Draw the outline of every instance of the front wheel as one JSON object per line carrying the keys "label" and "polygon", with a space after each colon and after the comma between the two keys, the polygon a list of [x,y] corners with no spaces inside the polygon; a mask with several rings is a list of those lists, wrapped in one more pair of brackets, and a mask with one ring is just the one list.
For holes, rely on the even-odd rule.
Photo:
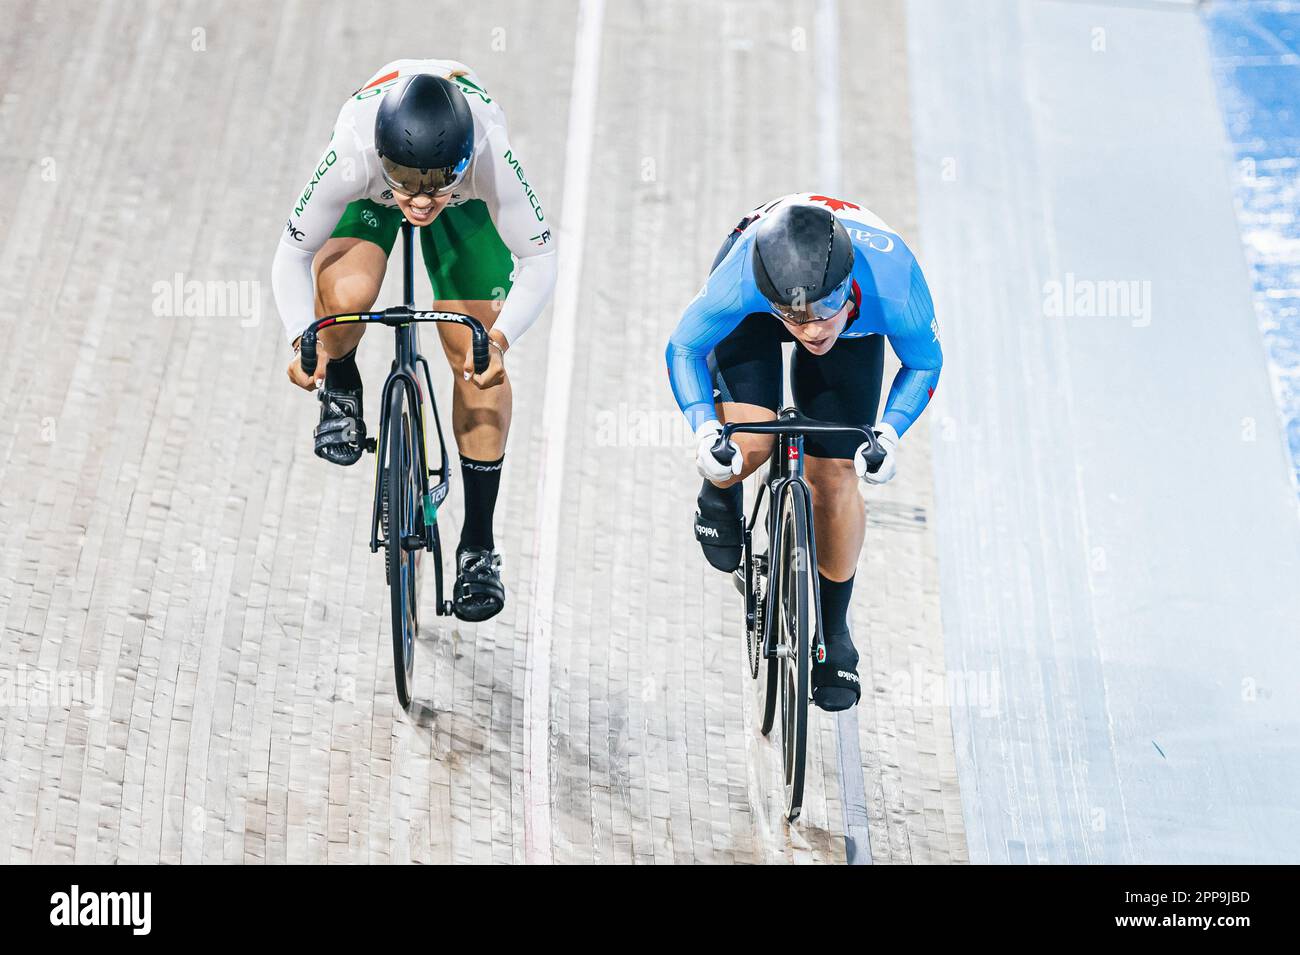
{"label": "front wheel", "polygon": [[406,390],[400,386],[393,389],[389,407],[387,444],[388,460],[383,517],[390,598],[395,678],[398,701],[404,709],[410,707],[413,689],[415,645],[419,629],[419,556],[422,551],[423,517],[419,502],[418,459],[413,443],[410,419],[405,406]]}
{"label": "front wheel", "polygon": [[778,519],[780,534],[779,549],[771,572],[779,578],[775,605],[776,649],[776,682],[779,693],[779,707],[787,818],[792,822],[800,816],[805,781],[811,666],[810,636],[816,590],[815,569],[812,565],[808,520],[807,488],[801,482],[791,482],[782,489]]}

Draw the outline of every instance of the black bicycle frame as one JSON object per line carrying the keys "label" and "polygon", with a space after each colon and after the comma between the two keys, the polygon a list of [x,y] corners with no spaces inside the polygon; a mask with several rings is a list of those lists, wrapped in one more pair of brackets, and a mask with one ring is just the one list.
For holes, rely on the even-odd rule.
{"label": "black bicycle frame", "polygon": [[[878,466],[885,456],[872,429],[832,424],[805,417],[792,408],[781,410],[777,421],[725,424],[713,451],[718,458],[734,433],[772,434],[777,436],[764,480],[760,485],[749,520],[745,526],[743,543],[746,558],[752,554],[752,535],[765,492],[771,495],[767,515],[768,544],[767,593],[771,594],[773,575],[779,572],[774,558],[780,551],[782,533],[777,504],[787,484],[797,482],[803,486],[807,525],[809,532],[807,560],[813,568],[817,568],[816,545],[810,490],[804,476],[804,437],[808,434],[842,435],[848,433],[859,435],[870,447],[866,455],[868,463]],[[763,658],[769,659],[776,653],[775,618],[775,601],[765,600]],[[756,612],[752,578],[753,561],[746,559],[746,604],[747,624],[751,626]],[[815,636],[817,646],[821,646],[820,608],[813,601],[818,620]]]}
{"label": "black bicycle frame", "polygon": [[[388,459],[387,450],[392,389],[403,386],[412,407],[423,407],[423,395],[416,373],[416,365],[420,366],[429,395],[433,394],[431,376],[426,359],[419,353],[417,328],[413,322],[396,327],[396,355],[383,391],[377,457],[377,475]],[[449,492],[448,455],[436,402],[430,400],[439,444],[439,465],[435,470],[428,467],[426,437],[423,414],[412,415],[419,464],[421,505],[424,510],[424,547],[432,551],[436,544],[436,510]],[[401,225],[403,248],[403,306],[412,310],[414,302],[414,227],[404,219]],[[383,544],[380,533],[383,482],[376,479],[371,531],[371,550],[376,553]],[[431,491],[429,484],[430,476],[438,479]],[[441,578],[441,567],[436,565],[435,576]],[[440,604],[440,580],[438,590]]]}

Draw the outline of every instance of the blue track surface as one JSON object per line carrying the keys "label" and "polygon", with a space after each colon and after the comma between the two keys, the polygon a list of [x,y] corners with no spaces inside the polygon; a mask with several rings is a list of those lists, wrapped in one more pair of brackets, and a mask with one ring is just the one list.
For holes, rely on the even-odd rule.
{"label": "blue track surface", "polygon": [[1234,188],[1241,228],[1254,285],[1257,315],[1266,346],[1274,390],[1281,411],[1294,481],[1300,494],[1300,221],[1297,217],[1297,201],[1300,196],[1300,22],[1300,2],[1220,2],[1206,9],[1206,22],[1225,125],[1237,159],[1237,174]]}

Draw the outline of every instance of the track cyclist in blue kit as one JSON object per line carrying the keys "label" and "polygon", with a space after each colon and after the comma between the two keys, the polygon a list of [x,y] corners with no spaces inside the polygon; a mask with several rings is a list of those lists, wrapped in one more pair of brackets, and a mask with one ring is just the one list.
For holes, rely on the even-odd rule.
{"label": "track cyclist in blue kit", "polygon": [[[743,479],[763,465],[771,453],[773,435],[736,434],[731,465],[721,463],[710,453],[724,422],[774,421],[782,398],[782,342],[796,342],[791,370],[793,400],[799,412],[813,419],[874,429],[887,456],[875,473],[867,472],[865,446],[838,437],[806,436],[806,474],[812,489],[825,657],[812,671],[813,700],[822,710],[837,711],[853,706],[862,695],[848,613],[858,558],[864,541],[865,507],[857,483],[884,484],[896,475],[899,441],[924,410],[939,380],[943,357],[931,297],[920,267],[903,240],[879,218],[859,204],[807,192],[778,198],[756,209],[738,224],[718,251],[705,286],[686,309],[669,342],[666,356],[673,394],[696,434],[698,471],[704,479],[693,524],[707,561],[720,571],[733,572],[741,561],[743,534]],[[902,363],[878,420],[885,337]]]}

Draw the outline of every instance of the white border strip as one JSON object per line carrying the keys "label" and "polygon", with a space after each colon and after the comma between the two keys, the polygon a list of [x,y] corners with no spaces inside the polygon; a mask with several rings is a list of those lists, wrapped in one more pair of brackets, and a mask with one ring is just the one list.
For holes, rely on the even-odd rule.
{"label": "white border strip", "polygon": [[[818,94],[818,161],[816,187],[834,196],[842,187],[839,64],[839,12],[837,0],[818,0],[814,17],[814,44],[816,79]],[[871,864],[871,857],[863,766],[860,750],[857,706],[836,714],[838,761],[845,839],[846,861],[850,864]]]}
{"label": "white border strip", "polygon": [[534,539],[534,568],[523,705],[524,749],[524,831],[526,863],[552,863],[550,743],[551,650],[563,486],[575,340],[600,63],[604,0],[583,0],[578,11],[561,212],[557,229],[557,250],[561,258],[546,361],[546,382],[541,417],[541,459],[536,498],[538,524]]}

